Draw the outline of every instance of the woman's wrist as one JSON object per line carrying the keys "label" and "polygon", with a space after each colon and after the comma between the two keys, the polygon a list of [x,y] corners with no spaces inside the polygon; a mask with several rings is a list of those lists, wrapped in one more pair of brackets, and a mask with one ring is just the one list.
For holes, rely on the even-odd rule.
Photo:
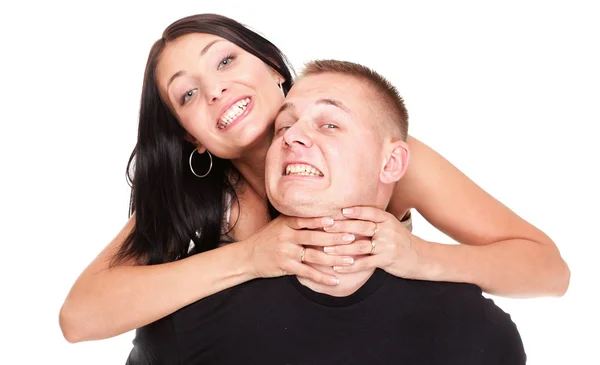
{"label": "woman's wrist", "polygon": [[234,258],[236,270],[236,275],[242,277],[244,281],[252,280],[258,278],[257,271],[255,267],[252,258],[253,246],[251,242],[246,239],[228,245],[231,250],[230,255],[232,255]]}
{"label": "woman's wrist", "polygon": [[448,281],[445,277],[447,273],[442,263],[437,260],[439,247],[441,244],[424,240],[416,236],[411,234],[411,244],[417,255],[417,264],[414,270],[413,277],[421,280],[438,281]]}

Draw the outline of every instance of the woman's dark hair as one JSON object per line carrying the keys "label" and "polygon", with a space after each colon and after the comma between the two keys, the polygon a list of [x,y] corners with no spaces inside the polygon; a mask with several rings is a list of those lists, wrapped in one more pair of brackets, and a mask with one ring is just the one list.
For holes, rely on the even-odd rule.
{"label": "woman's dark hair", "polygon": [[[195,146],[184,139],[185,131],[160,97],[155,76],[156,68],[161,54],[168,43],[181,36],[192,33],[204,33],[219,36],[233,43],[257,57],[285,78],[283,89],[287,94],[293,82],[291,65],[283,53],[268,40],[232,19],[217,14],[198,14],[180,19],[166,28],[161,39],[155,42],[150,51],[145,71],[142,91],[137,142],[127,164],[127,176],[132,188],[129,214],[135,214],[135,227],[113,258],[112,264],[132,258],[141,264],[157,264],[171,261],[215,248],[220,244],[225,205],[224,194],[230,194],[232,201],[237,201],[231,176],[240,176],[230,161],[213,156],[213,165],[209,175],[203,178],[194,177],[188,166],[188,159]],[[194,156],[199,162],[193,167],[200,175],[209,169],[207,155]],[[190,240],[194,242],[195,248],[188,252]]]}

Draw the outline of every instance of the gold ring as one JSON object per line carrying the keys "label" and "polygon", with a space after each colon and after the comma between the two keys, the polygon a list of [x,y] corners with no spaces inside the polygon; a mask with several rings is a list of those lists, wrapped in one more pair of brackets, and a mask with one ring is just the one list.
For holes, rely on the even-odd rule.
{"label": "gold ring", "polygon": [[377,223],[375,223],[375,227],[374,231],[372,235],[372,237],[374,237],[376,233],[377,233],[379,229]]}
{"label": "gold ring", "polygon": [[371,250],[369,254],[372,255],[373,255],[375,248],[376,244],[375,240],[372,240],[371,243]]}
{"label": "gold ring", "polygon": [[301,253],[301,262],[304,262],[305,258],[305,249],[303,246]]}

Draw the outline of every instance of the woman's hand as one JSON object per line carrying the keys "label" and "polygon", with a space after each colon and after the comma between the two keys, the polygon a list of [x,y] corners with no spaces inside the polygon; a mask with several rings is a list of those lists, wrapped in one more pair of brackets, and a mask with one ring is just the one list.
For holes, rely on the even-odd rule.
{"label": "woman's hand", "polygon": [[308,264],[313,264],[334,267],[345,267],[353,263],[353,258],[343,255],[330,255],[324,252],[323,248],[335,246],[342,247],[354,240],[354,235],[340,232],[331,233],[320,230],[333,224],[333,219],[328,217],[318,218],[304,218],[288,217],[282,215],[272,221],[259,231],[247,239],[246,243],[251,247],[250,258],[252,269],[257,277],[277,277],[287,275],[297,275],[325,285],[337,285],[339,281],[337,277],[323,273]]}
{"label": "woman's hand", "polygon": [[343,214],[349,220],[337,220],[334,224],[323,228],[328,232],[346,232],[356,235],[357,239],[352,244],[324,247],[325,252],[334,256],[355,256],[355,263],[349,266],[335,266],[334,271],[341,273],[352,273],[367,269],[380,268],[397,277],[410,278],[420,278],[419,272],[418,257],[413,236],[395,216],[381,209],[370,207],[358,206],[344,209]]}

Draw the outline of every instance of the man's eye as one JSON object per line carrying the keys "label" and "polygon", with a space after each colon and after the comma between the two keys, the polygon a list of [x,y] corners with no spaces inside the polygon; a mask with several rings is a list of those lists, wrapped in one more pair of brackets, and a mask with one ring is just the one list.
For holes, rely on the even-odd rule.
{"label": "man's eye", "polygon": [[334,124],[328,123],[324,124],[322,126],[327,129],[334,129],[338,128],[338,126]]}
{"label": "man's eye", "polygon": [[287,131],[290,127],[291,126],[282,126],[284,127],[280,127],[278,130],[279,133]]}

